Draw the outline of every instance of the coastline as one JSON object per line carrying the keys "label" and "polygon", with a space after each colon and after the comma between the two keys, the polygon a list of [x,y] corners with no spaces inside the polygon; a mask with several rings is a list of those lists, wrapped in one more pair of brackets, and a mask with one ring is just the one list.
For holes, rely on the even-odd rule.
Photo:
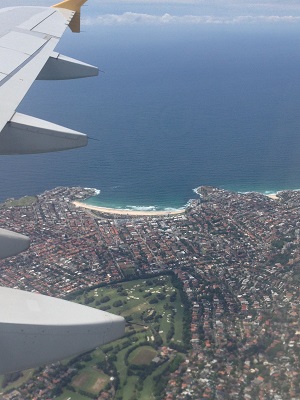
{"label": "coastline", "polygon": [[[75,200],[71,203],[76,207],[80,207],[89,210],[93,210],[103,214],[106,214],[120,216],[137,217],[174,216],[184,214],[190,202],[195,199],[191,199],[183,208],[174,209],[156,210],[138,210],[123,208],[118,208],[102,206],[93,205],[83,202],[86,200],[82,199],[83,200]],[[273,200],[278,201],[280,200],[280,193],[286,190],[300,190],[300,189],[283,189],[276,191],[243,191],[237,193],[259,193]],[[86,190],[90,190],[94,191],[94,196],[100,195],[100,190],[93,188],[85,188]],[[199,191],[202,186],[199,186],[193,189],[194,193],[201,197]],[[94,197],[93,196],[87,196],[87,198]],[[150,208],[155,208],[153,207],[147,207]],[[231,191],[230,189],[225,189]]]}
{"label": "coastline", "polygon": [[135,216],[171,216],[183,214],[185,213],[185,209],[172,210],[160,211],[152,211],[134,210],[120,209],[104,207],[91,205],[78,201],[74,201],[71,203],[77,207],[79,207],[100,212],[100,213],[107,214]]}
{"label": "coastline", "polygon": [[[250,191],[238,191],[229,189],[225,189],[223,190],[227,190],[243,194],[252,193],[258,193],[263,195],[274,200],[280,200],[280,196],[278,196],[281,192],[285,191],[289,191],[300,190],[300,189],[282,189],[275,192],[267,191],[254,191],[256,190]],[[200,196],[200,193],[197,191],[201,189],[201,186],[198,187],[193,189],[193,190],[196,194]]]}
{"label": "coastline", "polygon": [[[103,214],[134,217],[145,217],[174,216],[184,214],[188,205],[188,204],[183,208],[172,210],[134,210],[117,208],[111,207],[99,206],[88,204],[82,201],[75,200],[71,203],[76,207],[80,207],[85,209],[99,212]],[[280,200],[280,197],[278,197],[279,191],[275,192],[264,192],[266,193],[258,192],[276,201]],[[201,188],[201,186],[192,190],[198,195],[200,195],[197,190]],[[98,189],[96,194],[101,193]],[[95,191],[97,189],[91,189]],[[240,192],[243,193],[248,193],[246,192]]]}

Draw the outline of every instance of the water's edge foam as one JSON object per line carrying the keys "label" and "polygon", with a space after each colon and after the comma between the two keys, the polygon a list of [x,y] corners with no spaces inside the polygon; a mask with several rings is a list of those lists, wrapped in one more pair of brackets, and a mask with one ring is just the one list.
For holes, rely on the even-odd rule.
{"label": "water's edge foam", "polygon": [[[196,199],[190,199],[185,205],[178,207],[171,207],[167,206],[163,207],[155,205],[127,205],[123,207],[121,206],[117,206],[113,204],[104,204],[99,197],[101,190],[93,188],[87,188],[95,191],[95,195],[83,201],[83,203],[89,204],[101,207],[106,207],[118,210],[141,211],[171,211],[184,210],[190,205],[191,201]],[[298,191],[299,189],[281,189],[276,191],[272,190],[256,191],[257,190],[244,191],[230,190],[238,193],[244,194],[251,193],[259,193],[267,196],[280,194],[278,193],[288,190]],[[202,186],[199,186],[191,190],[199,196],[198,190]],[[231,189],[224,189],[229,190]]]}

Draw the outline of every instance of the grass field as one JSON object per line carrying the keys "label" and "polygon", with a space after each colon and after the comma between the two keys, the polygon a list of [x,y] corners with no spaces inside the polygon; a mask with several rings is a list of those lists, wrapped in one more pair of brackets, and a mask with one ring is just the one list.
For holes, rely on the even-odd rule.
{"label": "grass field", "polygon": [[129,363],[130,364],[139,365],[150,364],[150,363],[157,354],[156,350],[149,346],[140,346],[131,352],[128,359]]}
{"label": "grass field", "polygon": [[176,317],[174,320],[175,326],[174,341],[177,342],[182,342],[183,321],[183,317],[184,309],[182,304],[181,303],[179,295],[175,303],[175,309]]}
{"label": "grass field", "polygon": [[109,381],[109,377],[103,373],[102,373],[95,367],[87,367],[80,373],[76,375],[72,381],[71,385],[76,389],[82,389],[92,394],[98,394],[102,390],[103,390],[106,385]]}
{"label": "grass field", "polygon": [[125,385],[123,385],[122,394],[122,400],[131,400],[139,398],[138,391],[136,390],[136,386],[138,381],[138,377],[134,376],[130,376],[127,380]]}
{"label": "grass field", "polygon": [[79,393],[74,392],[69,390],[65,390],[63,394],[61,396],[57,397],[57,400],[87,400],[87,397],[79,394]]}
{"label": "grass field", "polygon": [[36,203],[37,199],[35,196],[25,196],[19,199],[9,200],[8,200],[0,205],[0,207],[6,208],[11,207],[17,207],[28,206],[33,204]]}

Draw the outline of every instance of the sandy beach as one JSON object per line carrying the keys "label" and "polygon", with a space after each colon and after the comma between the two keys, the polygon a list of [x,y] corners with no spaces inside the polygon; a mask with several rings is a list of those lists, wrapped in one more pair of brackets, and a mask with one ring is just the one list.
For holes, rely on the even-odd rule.
{"label": "sandy beach", "polygon": [[85,208],[90,210],[94,210],[103,213],[107,214],[135,216],[171,216],[183,214],[185,211],[184,209],[167,211],[143,211],[120,209],[111,208],[96,206],[91,205],[77,201],[73,201],[73,204],[77,207]]}
{"label": "sandy beach", "polygon": [[271,193],[273,194],[266,194],[266,196],[274,200],[279,200],[279,198],[276,193]]}

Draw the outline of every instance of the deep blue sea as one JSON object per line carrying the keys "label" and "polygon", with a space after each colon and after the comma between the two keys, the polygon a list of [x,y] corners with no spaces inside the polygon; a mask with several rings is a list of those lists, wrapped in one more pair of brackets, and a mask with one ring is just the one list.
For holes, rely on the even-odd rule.
{"label": "deep blue sea", "polygon": [[211,185],[238,191],[271,191],[300,188],[300,24],[264,24],[227,24],[198,25],[173,24],[159,25],[87,25],[81,35],[66,33],[59,45],[59,52],[99,66],[104,72],[97,78],[56,82],[36,82],[28,93],[18,110],[86,133],[99,141],[91,140],[87,148],[66,152],[40,155],[4,156],[0,158],[1,199],[36,194],[59,185],[93,187],[101,190],[101,195],[91,200],[94,204],[116,207],[138,207],[175,208],[184,206],[190,198],[196,197],[193,189],[201,185]]}

